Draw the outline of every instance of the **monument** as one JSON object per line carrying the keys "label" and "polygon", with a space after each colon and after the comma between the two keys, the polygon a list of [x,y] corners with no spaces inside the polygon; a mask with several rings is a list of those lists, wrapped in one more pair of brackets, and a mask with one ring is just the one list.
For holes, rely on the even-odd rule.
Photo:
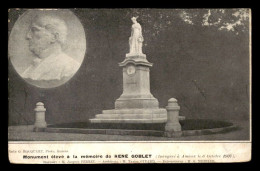
{"label": "monument", "polygon": [[35,120],[34,127],[34,131],[38,131],[39,129],[46,128],[47,126],[47,124],[45,120],[45,114],[46,108],[45,108],[43,103],[42,102],[38,102],[36,105],[36,108],[34,109],[35,113]]}
{"label": "monument", "polygon": [[132,17],[131,19],[133,23],[131,32],[131,36],[129,39],[130,52],[126,56],[124,61],[118,64],[123,68],[123,92],[121,96],[115,101],[115,109],[109,110],[103,110],[101,114],[97,114],[94,119],[90,119],[90,123],[165,123],[167,120],[167,111],[163,108],[159,108],[159,103],[157,99],[151,94],[150,89],[150,78],[149,71],[153,64],[146,59],[146,55],[142,51],[142,46],[144,39],[142,35],[142,29],[141,25],[136,21],[137,17]]}

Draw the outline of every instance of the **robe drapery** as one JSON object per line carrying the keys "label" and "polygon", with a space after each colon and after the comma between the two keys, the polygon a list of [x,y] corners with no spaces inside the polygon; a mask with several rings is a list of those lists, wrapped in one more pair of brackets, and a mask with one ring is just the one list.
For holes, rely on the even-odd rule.
{"label": "robe drapery", "polygon": [[64,53],[60,51],[60,52],[52,54],[50,56],[43,59],[37,58],[33,61],[33,64],[28,67],[22,74],[21,76],[28,79],[40,81],[38,80],[59,80],[70,77],[74,74],[76,73],[80,66],[80,63],[75,60]]}
{"label": "robe drapery", "polygon": [[142,44],[143,40],[142,31],[141,25],[138,23],[136,23],[132,25],[132,29],[131,36],[129,39],[130,50],[130,54],[142,54]]}

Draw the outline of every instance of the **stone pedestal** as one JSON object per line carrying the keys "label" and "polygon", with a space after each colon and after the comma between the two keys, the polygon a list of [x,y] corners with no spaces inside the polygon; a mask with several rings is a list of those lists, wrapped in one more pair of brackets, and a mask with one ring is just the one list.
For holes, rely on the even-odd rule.
{"label": "stone pedestal", "polygon": [[47,124],[45,120],[45,114],[46,108],[44,108],[44,104],[42,102],[38,102],[36,105],[36,108],[34,109],[35,113],[35,120],[34,129],[42,128],[46,128],[47,126]]}
{"label": "stone pedestal", "polygon": [[168,100],[168,106],[166,106],[167,112],[167,122],[165,128],[165,136],[169,137],[173,137],[180,136],[182,135],[181,128],[181,126],[179,122],[179,113],[180,107],[177,103],[177,100],[173,98],[172,98]]}
{"label": "stone pedestal", "polygon": [[101,114],[96,115],[95,119],[89,119],[93,123],[163,123],[167,121],[167,114],[166,109],[159,108],[159,103],[157,99],[153,97],[150,91],[150,68],[153,64],[147,61],[145,54],[127,54],[125,60],[118,65],[123,68],[123,92],[121,96],[115,101],[115,109],[109,110],[103,110]]}

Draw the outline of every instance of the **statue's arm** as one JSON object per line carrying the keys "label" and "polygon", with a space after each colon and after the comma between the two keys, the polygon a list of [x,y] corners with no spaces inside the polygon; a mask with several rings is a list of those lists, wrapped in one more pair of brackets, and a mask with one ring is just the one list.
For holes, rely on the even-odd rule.
{"label": "statue's arm", "polygon": [[143,42],[142,28],[140,24],[139,23],[140,35],[140,36]]}

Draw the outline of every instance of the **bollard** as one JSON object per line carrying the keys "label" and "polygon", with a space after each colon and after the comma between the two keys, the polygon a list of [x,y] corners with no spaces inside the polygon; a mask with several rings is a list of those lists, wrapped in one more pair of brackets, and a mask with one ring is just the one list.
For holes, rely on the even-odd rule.
{"label": "bollard", "polygon": [[36,131],[40,129],[38,128],[46,128],[47,126],[47,124],[45,120],[45,114],[46,108],[44,108],[44,104],[42,102],[39,102],[36,104],[36,108],[34,109],[35,113],[35,119],[34,130]]}
{"label": "bollard", "polygon": [[181,126],[179,122],[179,114],[180,106],[178,104],[176,99],[174,98],[172,98],[168,100],[168,106],[166,106],[167,114],[167,122],[165,128],[165,136],[170,137],[178,137],[182,135]]}

